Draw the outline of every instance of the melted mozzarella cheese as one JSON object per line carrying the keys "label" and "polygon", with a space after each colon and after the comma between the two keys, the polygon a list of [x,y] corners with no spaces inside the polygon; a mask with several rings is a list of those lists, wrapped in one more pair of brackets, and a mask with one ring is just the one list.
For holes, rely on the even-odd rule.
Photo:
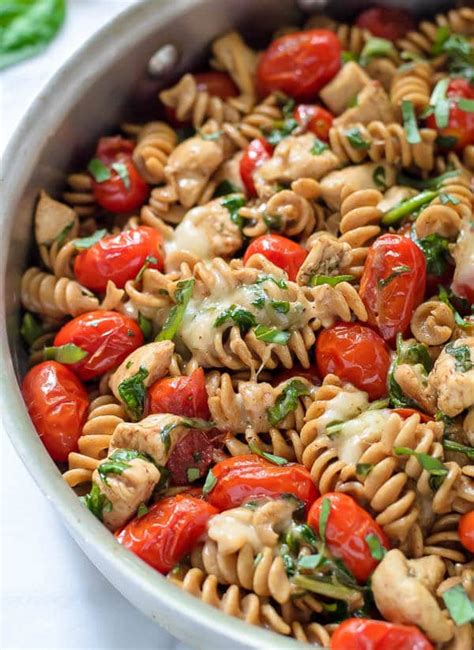
{"label": "melted mozzarella cheese", "polygon": [[187,251],[196,255],[202,260],[210,260],[212,251],[209,240],[202,226],[202,221],[199,214],[191,209],[186,215],[179,225],[175,229],[172,237],[165,242],[165,250],[167,254],[176,251]]}
{"label": "melted mozzarella cheese", "polygon": [[368,408],[368,397],[367,393],[356,390],[354,391],[341,391],[332,399],[328,401],[325,411],[317,418],[317,427],[319,433],[324,434],[328,425],[345,421],[355,417]]}
{"label": "melted mozzarella cheese", "polygon": [[236,552],[242,548],[245,544],[250,544],[256,554],[264,548],[252,523],[253,517],[253,511],[243,507],[226,511],[211,518],[208,523],[208,536],[217,543],[219,552],[223,554],[231,554]]}
{"label": "melted mozzarella cheese", "polygon": [[333,441],[338,453],[338,458],[348,464],[356,464],[362,454],[367,448],[370,443],[379,440],[387,421],[390,411],[386,409],[380,410],[369,410],[343,424],[341,431],[333,436]]}

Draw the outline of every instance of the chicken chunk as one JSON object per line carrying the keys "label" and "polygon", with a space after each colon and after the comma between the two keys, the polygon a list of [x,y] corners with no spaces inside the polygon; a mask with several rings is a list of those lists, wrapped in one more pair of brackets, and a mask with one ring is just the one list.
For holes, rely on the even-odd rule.
{"label": "chicken chunk", "polygon": [[320,94],[321,98],[331,111],[335,114],[339,115],[345,111],[348,105],[360,92],[365,87],[372,81],[364,70],[356,63],[351,61],[345,64],[334,78],[321,90]]}
{"label": "chicken chunk", "polygon": [[66,228],[70,237],[77,235],[78,225],[78,218],[74,210],[68,206],[51,198],[46,192],[42,191],[35,212],[35,236],[38,244],[50,245],[62,233],[66,232]]}
{"label": "chicken chunk", "polygon": [[[139,457],[135,457],[123,462],[127,467],[120,473],[110,472],[101,474],[100,468],[106,469],[113,459],[108,458],[104,460],[94,472],[92,478],[93,484],[98,487],[105,500],[102,513],[103,521],[109,530],[114,531],[124,525],[136,512],[141,503],[146,503],[150,498],[154,488],[160,479],[160,472],[153,463]],[[119,450],[124,453],[129,450]]]}
{"label": "chicken chunk", "polygon": [[148,374],[143,380],[144,387],[148,387],[159,378],[167,374],[174,350],[174,343],[170,341],[162,341],[160,342],[155,342],[142,346],[130,354],[114,372],[109,381],[110,388],[117,399],[121,400],[119,390],[119,385],[125,380],[130,378],[138,373],[141,369],[145,369]]}
{"label": "chicken chunk", "polygon": [[361,124],[368,124],[373,121],[380,121],[387,124],[397,121],[395,110],[390,100],[388,95],[380,83],[376,81],[371,81],[357,96],[357,102],[356,106],[349,108],[337,118],[333,121],[333,126],[347,126],[358,123]]}
{"label": "chicken chunk", "polygon": [[233,191],[245,193],[245,188],[240,173],[240,162],[243,155],[243,151],[239,151],[233,155],[230,159],[224,161],[215,174],[212,180],[219,184],[225,181],[231,184]]}
{"label": "chicken chunk", "polygon": [[438,409],[452,418],[474,405],[474,337],[459,338],[445,346],[435,363],[434,367],[429,376],[428,383],[436,392]]}
{"label": "chicken chunk", "polygon": [[445,572],[444,562],[440,557],[432,555],[409,561],[399,549],[393,549],[387,553],[374,572],[372,578],[372,586],[375,602],[380,612],[389,622],[418,625],[432,642],[447,642],[452,638],[454,631],[454,626],[447,616],[441,609],[434,595],[436,589],[442,580]]}
{"label": "chicken chunk", "polygon": [[382,57],[377,57],[370,60],[366,66],[366,70],[370,77],[381,84],[385,91],[389,92],[393,78],[397,69],[396,65],[390,59]]}
{"label": "chicken chunk", "polygon": [[436,409],[436,395],[432,386],[430,386],[426,380],[426,375],[421,364],[417,364],[413,365],[405,363],[400,365],[395,369],[394,378],[404,395],[412,401],[419,405],[423,411],[430,413],[435,413]]}
{"label": "chicken chunk", "polygon": [[331,276],[340,274],[341,268],[346,268],[350,266],[352,257],[351,248],[349,244],[337,241],[335,237],[326,234],[322,234],[314,242],[308,255],[299,270],[297,278],[297,283],[303,286],[309,285],[312,277],[316,275],[329,275]]}
{"label": "chicken chunk", "polygon": [[224,158],[223,150],[220,143],[198,137],[193,137],[183,141],[169,156],[165,169],[165,176],[168,181],[175,189],[179,200],[184,207],[189,208],[197,203],[211,176],[222,162]]}
{"label": "chicken chunk", "polygon": [[396,170],[394,166],[387,163],[366,163],[359,165],[352,165],[343,169],[332,171],[328,174],[320,181],[321,195],[323,199],[330,208],[335,210],[339,210],[341,202],[341,190],[347,184],[355,189],[379,189],[374,180],[374,173],[377,168],[381,166],[385,169],[385,181],[388,186],[395,182]]}
{"label": "chicken chunk", "polygon": [[415,189],[409,187],[396,185],[396,186],[391,187],[385,192],[382,200],[378,203],[377,207],[383,212],[387,212],[403,201],[414,196],[418,193]]}

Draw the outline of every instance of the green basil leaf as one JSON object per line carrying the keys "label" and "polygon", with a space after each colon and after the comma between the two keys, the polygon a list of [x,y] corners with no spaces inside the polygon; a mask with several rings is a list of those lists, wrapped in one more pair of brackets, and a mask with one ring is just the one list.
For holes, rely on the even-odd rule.
{"label": "green basil leaf", "polygon": [[151,264],[157,264],[158,261],[156,257],[152,256],[147,256],[145,259],[144,263],[137,274],[134,280],[134,282],[139,282],[142,278],[145,271],[149,266]]}
{"label": "green basil leaf", "polygon": [[440,202],[445,205],[449,203],[456,205],[460,203],[460,199],[448,193],[443,193],[439,195]]}
{"label": "green basil leaf", "polygon": [[87,168],[89,172],[94,179],[97,183],[101,183],[106,181],[110,179],[112,175],[109,168],[105,165],[103,161],[97,158],[93,158],[89,163]]}
{"label": "green basil leaf", "polygon": [[415,456],[422,468],[434,476],[438,476],[444,478],[448,473],[448,468],[439,459],[422,452],[417,452],[409,448],[403,447],[395,447],[394,450],[395,454],[402,456],[404,455]]}
{"label": "green basil leaf", "polygon": [[101,521],[103,521],[103,512],[112,512],[112,504],[108,498],[103,494],[97,484],[93,483],[90,493],[80,498],[81,502]]}
{"label": "green basil leaf", "polygon": [[407,135],[407,141],[411,144],[416,144],[421,142],[421,138],[418,127],[417,120],[412,102],[407,100],[402,100],[401,106],[404,128]]}
{"label": "green basil leaf", "polygon": [[387,189],[385,168],[383,166],[379,166],[374,169],[373,175],[373,180],[376,186],[384,191]]}
{"label": "green basil leaf", "polygon": [[353,127],[343,132],[347,138],[352,147],[359,150],[366,149],[370,148],[370,143],[364,139],[360,130],[358,127]]}
{"label": "green basil leaf", "polygon": [[270,280],[272,282],[281,289],[287,290],[288,286],[287,281],[281,278],[277,278],[271,275],[264,274],[266,275],[261,275],[257,278],[256,283],[256,284],[260,284]]}
{"label": "green basil leaf", "polygon": [[219,183],[213,195],[213,198],[218,198],[224,196],[241,192],[241,188],[238,187],[228,180],[225,179]]}
{"label": "green basil leaf", "polygon": [[141,503],[138,508],[137,511],[136,516],[137,518],[141,518],[143,516],[148,513],[149,510],[145,503]]}
{"label": "green basil leaf", "polygon": [[432,233],[426,237],[419,240],[415,240],[415,242],[421,249],[425,255],[427,266],[427,272],[434,275],[439,276],[443,275],[451,259],[449,251],[449,240],[446,238],[441,236],[436,233]]}
{"label": "green basil leaf", "polygon": [[284,117],[286,118],[290,118],[293,116],[293,112],[296,104],[296,102],[293,98],[284,96],[282,96],[281,101],[285,102],[281,105],[282,112]]}
{"label": "green basil leaf", "polygon": [[329,147],[327,143],[321,140],[317,137],[315,137],[315,141],[310,151],[314,155],[319,155],[323,153],[325,151],[329,149]]}
{"label": "green basil leaf", "polygon": [[445,450],[461,453],[467,456],[468,459],[474,461],[474,447],[468,446],[446,438],[443,442],[443,446]]}
{"label": "green basil leaf", "polygon": [[66,225],[56,237],[54,241],[57,243],[58,247],[62,247],[69,233],[72,229],[74,227],[75,223],[73,220]]}
{"label": "green basil leaf", "polygon": [[353,52],[349,51],[342,51],[341,54],[341,60],[342,64],[344,64],[353,61],[357,61],[357,57]]}
{"label": "green basil leaf", "polygon": [[161,331],[156,338],[155,341],[173,340],[177,333],[181,324],[188,304],[192,296],[195,281],[193,278],[186,280],[178,282],[175,294],[175,300],[176,304],[171,308]]}
{"label": "green basil leaf", "polygon": [[45,360],[53,360],[66,365],[78,363],[83,359],[88,356],[89,353],[75,344],[69,343],[61,346],[57,346],[45,347],[43,350],[43,355]]}
{"label": "green basil leaf", "polygon": [[456,325],[462,329],[466,329],[470,327],[470,323],[461,317],[460,315],[453,305],[450,299],[450,295],[447,290],[443,287],[439,285],[439,290],[438,299],[447,305],[451,310],[453,314]]}
{"label": "green basil leaf", "polygon": [[27,312],[23,316],[22,323],[20,329],[20,333],[26,343],[30,346],[45,332],[42,325],[31,313]]}
{"label": "green basil leaf", "polygon": [[253,331],[257,339],[267,343],[282,345],[286,345],[290,339],[291,333],[286,331],[279,330],[278,328],[272,326],[268,326],[260,324],[255,327]]}
{"label": "green basil leaf", "polygon": [[427,190],[415,196],[405,200],[393,207],[382,216],[382,224],[388,226],[396,224],[404,217],[411,214],[438,196],[438,192],[433,190],[434,191]]}
{"label": "green basil leaf", "polygon": [[223,135],[223,131],[221,130],[216,131],[212,133],[204,133],[200,130],[199,129],[198,133],[201,138],[202,139],[206,141],[216,141]]}
{"label": "green basil leaf", "polygon": [[370,473],[374,466],[374,464],[366,463],[357,463],[356,466],[356,474],[364,478]]}
{"label": "green basil leaf", "polygon": [[387,57],[397,53],[392,42],[384,38],[372,37],[366,43],[360,54],[359,62],[361,66],[366,66],[370,60],[374,58]]}
{"label": "green basil leaf", "polygon": [[140,313],[138,315],[138,324],[143,334],[145,342],[150,342],[152,339],[152,322],[146,318]]}
{"label": "green basil leaf", "polygon": [[319,535],[324,544],[326,540],[326,532],[327,524],[330,513],[331,507],[331,501],[327,498],[323,498],[321,505],[319,520]]}
{"label": "green basil leaf", "polygon": [[245,224],[245,220],[239,215],[239,211],[242,207],[246,205],[246,199],[242,196],[238,196],[232,195],[221,200],[221,205],[226,208],[229,212],[231,221],[238,226],[241,231]]}
{"label": "green basil leaf", "polygon": [[434,190],[439,189],[445,180],[459,176],[459,170],[450,170],[436,177],[429,179],[424,179],[414,178],[406,174],[402,171],[398,171],[396,181],[398,185],[402,185],[414,188],[420,190]]}
{"label": "green basil leaf", "polygon": [[107,478],[108,474],[120,475],[130,467],[130,461],[138,458],[153,463],[152,458],[146,454],[140,452],[136,450],[128,449],[117,449],[108,457],[98,465],[97,470],[102,481],[106,484],[108,484]]}
{"label": "green basil leaf", "polygon": [[378,536],[372,533],[366,536],[365,539],[369,548],[372,558],[379,561],[383,559],[387,551],[382,545]]}
{"label": "green basil leaf", "polygon": [[74,240],[74,245],[76,249],[81,250],[89,249],[91,247],[103,238],[107,233],[107,229],[102,229],[95,231],[91,236],[77,239]]}
{"label": "green basil leaf", "polygon": [[213,324],[214,327],[218,327],[230,321],[239,326],[241,332],[243,333],[248,331],[249,329],[257,324],[254,314],[243,308],[236,305],[231,305],[228,309],[221,313],[215,320]]}
{"label": "green basil leaf", "polygon": [[187,478],[189,482],[190,483],[191,483],[200,478],[200,471],[198,468],[194,467],[188,467],[187,470]]}
{"label": "green basil leaf", "polygon": [[263,220],[266,226],[269,231],[274,231],[278,232],[282,230],[283,224],[282,217],[279,215],[270,215],[265,213],[263,216]]}
{"label": "green basil leaf", "polygon": [[270,300],[270,304],[271,306],[277,313],[286,314],[289,312],[290,308],[290,303],[287,301]]}
{"label": "green basil leaf", "polygon": [[474,603],[469,598],[464,588],[460,583],[443,592],[442,597],[453,621],[459,626],[474,622]]}
{"label": "green basil leaf", "polygon": [[447,353],[455,359],[455,371],[465,373],[473,368],[473,364],[471,360],[470,350],[467,345],[460,345],[456,347],[454,341],[447,344],[444,349]]}
{"label": "green basil leaf", "polygon": [[214,488],[217,483],[217,479],[213,473],[211,468],[209,471],[207,476],[202,490],[204,495],[206,495],[210,493]]}
{"label": "green basil leaf", "polygon": [[267,409],[267,415],[270,422],[274,427],[285,418],[288,414],[292,412],[297,408],[299,396],[300,397],[309,395],[309,390],[306,384],[299,380],[293,379],[288,382],[276,399],[274,406]]}
{"label": "green basil leaf", "polygon": [[474,112],[474,100],[472,99],[467,99],[462,97],[457,100],[458,107],[462,110],[466,112]]}
{"label": "green basil leaf", "polygon": [[289,135],[297,128],[301,125],[292,117],[289,117],[281,121],[275,123],[275,128],[273,128],[266,138],[269,143],[274,146],[278,145],[281,141]]}
{"label": "green basil leaf", "polygon": [[430,105],[434,107],[434,114],[437,127],[441,129],[444,128],[448,125],[449,117],[449,100],[446,94],[450,79],[448,78],[444,78],[437,82],[430,99]]}
{"label": "green basil leaf", "polygon": [[118,175],[122,181],[125,188],[128,192],[130,190],[131,184],[128,167],[125,163],[121,162],[116,162],[111,165],[111,167]]}
{"label": "green basil leaf", "polygon": [[437,29],[435,37],[432,48],[432,55],[435,56],[439,55],[442,51],[442,47],[450,35],[450,30],[448,26],[442,26]]}
{"label": "green basil leaf", "polygon": [[382,288],[385,287],[392,282],[395,278],[412,271],[412,268],[406,265],[394,266],[391,273],[386,278],[382,279],[378,279],[377,283],[378,287]]}
{"label": "green basil leaf", "polygon": [[310,280],[309,286],[318,286],[326,284],[333,287],[342,282],[352,282],[355,278],[355,276],[349,275],[327,276],[328,275],[313,275]]}
{"label": "green basil leaf", "polygon": [[145,406],[146,396],[146,389],[144,382],[149,373],[145,368],[140,367],[138,372],[120,383],[118,387],[118,392],[128,414],[135,422],[142,418]]}
{"label": "green basil leaf", "polygon": [[298,559],[297,565],[298,569],[302,569],[313,570],[317,568],[322,562],[324,558],[321,554],[315,554],[311,555],[303,556]]}
{"label": "green basil leaf", "polygon": [[256,443],[251,441],[249,444],[250,451],[254,454],[258,455],[272,463],[280,466],[285,465],[288,463],[287,459],[264,451],[260,449]]}

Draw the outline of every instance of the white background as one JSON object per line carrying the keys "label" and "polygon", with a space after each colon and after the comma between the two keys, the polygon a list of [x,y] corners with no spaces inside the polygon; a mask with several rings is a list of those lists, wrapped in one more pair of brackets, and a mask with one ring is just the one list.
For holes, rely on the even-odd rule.
{"label": "white background", "polygon": [[[15,453],[0,424],[2,489],[1,494],[1,619],[1,649],[61,648],[108,649],[114,648],[168,650],[188,650],[186,646],[174,640],[171,636],[132,607],[95,569],[65,530],[56,514],[43,497]],[[33,99],[62,63],[96,30],[133,2],[133,0],[69,0],[67,20],[61,32],[44,54],[0,72],[0,150],[2,154],[9,138]],[[8,160],[3,160],[1,165],[8,165]]]}

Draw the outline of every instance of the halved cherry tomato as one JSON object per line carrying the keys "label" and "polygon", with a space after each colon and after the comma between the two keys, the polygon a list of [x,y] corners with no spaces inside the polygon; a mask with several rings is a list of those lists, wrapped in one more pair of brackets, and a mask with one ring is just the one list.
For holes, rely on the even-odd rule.
{"label": "halved cherry tomato", "polygon": [[383,621],[355,618],[346,620],[338,626],[331,639],[330,650],[434,650],[433,646],[416,626],[410,626],[390,623]]}
{"label": "halved cherry tomato", "polygon": [[414,414],[419,414],[421,423],[425,423],[434,421],[434,418],[426,414],[421,412],[421,411],[410,408],[396,408],[392,410],[405,420]]}
{"label": "halved cherry tomato", "polygon": [[301,366],[297,365],[292,368],[283,370],[276,375],[271,381],[272,385],[276,386],[283,382],[295,377],[301,377],[307,379],[312,384],[316,386],[320,386],[321,381],[316,367],[312,365],[306,369]]}
{"label": "halved cherry tomato", "polygon": [[53,345],[58,346],[69,344],[75,344],[90,354],[78,363],[68,365],[82,381],[88,381],[105,373],[115,368],[134,350],[143,344],[143,334],[137,323],[131,319],[117,312],[97,310],[80,315],[65,324],[56,335]]}
{"label": "halved cherry tomato", "polygon": [[333,115],[328,111],[320,106],[311,104],[299,104],[295,109],[293,115],[294,119],[306,129],[310,131],[323,141],[327,142],[329,137],[329,131],[332,125],[333,119]]}
{"label": "halved cherry tomato", "polygon": [[244,150],[240,162],[240,175],[243,183],[249,196],[256,196],[257,194],[254,183],[253,176],[255,170],[263,164],[267,160],[271,158],[273,150],[271,145],[265,139],[261,138],[252,140]]}
{"label": "halved cherry tomato", "polygon": [[303,466],[292,462],[282,466],[277,466],[254,454],[231,457],[216,464],[211,470],[216,482],[214,486],[206,497],[209,502],[221,511],[240,506],[248,500],[257,497],[275,497],[284,494],[291,494],[303,501],[308,509],[317,497],[318,493],[308,470]]}
{"label": "halved cherry tomato", "polygon": [[146,262],[149,268],[163,270],[164,261],[163,242],[163,236],[156,230],[147,226],[140,227],[123,231],[116,235],[110,235],[103,238],[87,249],[80,252],[74,263],[74,272],[79,283],[91,290],[97,292],[105,292],[108,280],[112,280],[118,288],[123,288],[126,282],[134,278]]}
{"label": "halved cherry tomato", "polygon": [[123,138],[120,136],[112,136],[108,137],[103,137],[99,139],[96,151],[96,157],[100,159],[104,164],[109,165],[115,162],[119,156],[123,156],[131,158],[135,146],[134,141]]}
{"label": "halved cherry tomato", "polygon": [[415,30],[416,26],[413,18],[410,12],[402,8],[390,7],[373,7],[362,12],[358,17],[355,24],[360,28],[368,30],[374,36],[387,39],[393,41],[403,38],[409,31]]}
{"label": "halved cherry tomato", "polygon": [[151,413],[168,413],[185,416],[201,418],[207,421],[210,417],[210,413],[208,405],[208,397],[206,389],[204,369],[198,367],[190,376],[170,377],[160,379],[153,384],[149,390],[149,408]]}
{"label": "halved cherry tomato", "polygon": [[85,389],[80,381],[69,368],[54,361],[46,361],[30,369],[23,380],[21,389],[29,414],[38,433],[50,456],[57,462],[66,462],[70,452],[77,451],[77,441],[81,434],[83,425],[86,419],[89,402]]}
{"label": "halved cherry tomato", "polygon": [[291,281],[295,281],[299,269],[309,253],[302,246],[285,237],[275,234],[268,234],[256,238],[248,247],[244,255],[244,265],[248,261],[251,256],[255,254],[261,254],[274,264],[285,271]]}
{"label": "halved cherry tomato", "polygon": [[327,522],[325,538],[329,549],[334,556],[342,561],[360,583],[366,582],[379,563],[372,555],[367,540],[368,535],[375,536],[383,548],[389,549],[390,545],[385,533],[368,512],[358,505],[356,501],[347,494],[332,492],[320,497],[312,506],[308,515],[308,524],[317,532],[319,528],[321,509],[324,498],[330,501],[330,510]]}
{"label": "halved cherry tomato", "polygon": [[259,91],[263,97],[274,91],[280,91],[300,101],[312,101],[323,86],[327,84],[336,74],[339,70],[341,65],[341,45],[337,36],[329,30],[317,29],[300,32],[295,32],[281,37],[273,41],[260,58],[257,73]]}
{"label": "halved cherry tomato", "polygon": [[361,390],[366,391],[372,400],[380,398],[387,394],[387,375],[391,361],[389,348],[381,337],[370,328],[358,323],[345,323],[339,322],[326,330],[322,331],[317,340],[316,347],[316,361],[321,377],[333,373],[343,380],[351,383]]}
{"label": "halved cherry tomato", "polygon": [[162,574],[169,572],[186,555],[191,552],[201,535],[206,531],[209,518],[217,514],[217,510],[211,505],[203,500],[188,494],[180,494],[162,500],[153,505],[145,515],[134,519],[123,528],[115,533],[118,541]]}
{"label": "halved cherry tomato", "polygon": [[462,98],[474,100],[474,87],[465,79],[457,78],[451,80],[448,86],[446,93],[447,97],[450,98],[449,107],[449,118],[448,125],[442,129],[438,128],[434,114],[429,116],[426,121],[426,125],[430,128],[437,130],[440,136],[447,137],[454,137],[456,140],[455,144],[445,148],[461,151],[468,145],[474,144],[474,113],[462,110],[459,106],[456,100]]}
{"label": "halved cherry tomato", "polygon": [[171,480],[174,485],[188,485],[201,477],[205,475],[210,465],[217,460],[221,460],[223,456],[222,448],[225,434],[221,433],[218,429],[204,430],[190,429],[188,434],[177,443],[172,452],[166,465],[171,475]]}
{"label": "halved cherry tomato", "polygon": [[111,177],[107,180],[99,182],[92,178],[92,189],[94,197],[98,204],[106,210],[116,213],[123,213],[130,212],[138,208],[144,203],[148,196],[149,192],[149,186],[140,175],[130,158],[123,155],[119,155],[114,162],[121,165],[127,177],[125,182],[116,169],[110,166],[110,171]]}
{"label": "halved cherry tomato", "polygon": [[407,238],[396,234],[385,234],[378,238],[370,248],[365,264],[359,292],[368,312],[369,324],[377,328],[384,339],[388,342],[393,343],[398,332],[404,333],[408,329],[413,312],[423,299],[426,285],[426,261],[423,253],[414,242]]}
{"label": "halved cherry tomato", "polygon": [[458,527],[458,531],[461,543],[466,549],[472,553],[474,553],[474,510],[471,511],[461,516]]}

